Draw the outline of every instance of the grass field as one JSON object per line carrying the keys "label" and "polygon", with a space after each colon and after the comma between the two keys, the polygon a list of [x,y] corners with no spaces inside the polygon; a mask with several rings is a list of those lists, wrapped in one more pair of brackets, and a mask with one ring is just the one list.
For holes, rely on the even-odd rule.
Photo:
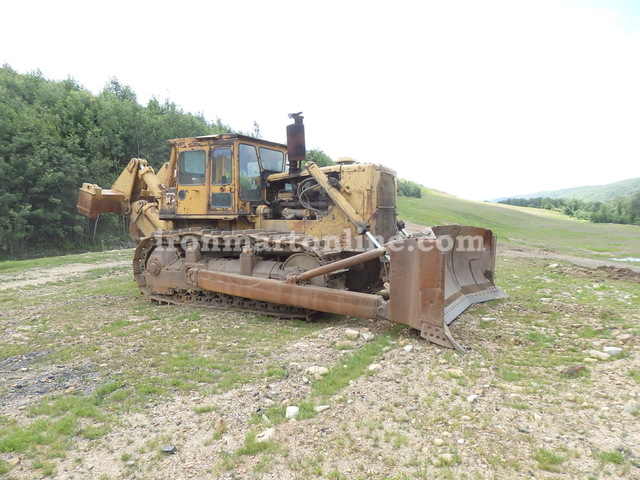
{"label": "grass field", "polygon": [[545,210],[465,200],[424,189],[422,198],[398,197],[398,206],[399,214],[403,219],[425,225],[435,225],[451,223],[480,226],[492,229],[500,240],[533,247],[548,249],[563,253],[599,259],[607,259],[633,257],[640,258],[640,226],[609,224],[596,224],[572,219],[564,215]]}

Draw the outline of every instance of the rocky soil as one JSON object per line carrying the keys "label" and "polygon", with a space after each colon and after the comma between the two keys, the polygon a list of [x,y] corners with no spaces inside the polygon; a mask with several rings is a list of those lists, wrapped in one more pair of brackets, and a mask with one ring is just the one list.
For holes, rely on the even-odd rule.
{"label": "rocky soil", "polygon": [[[94,439],[75,437],[62,456],[51,459],[56,468],[49,471],[34,463],[34,452],[18,453],[0,449],[0,458],[8,467],[2,478],[25,479],[51,477],[59,479],[310,479],[510,478],[621,479],[640,478],[640,343],[638,337],[638,314],[627,320],[634,328],[612,328],[602,335],[603,322],[596,312],[571,297],[571,292],[550,291],[539,293],[546,308],[557,308],[556,325],[532,327],[510,322],[509,313],[519,308],[508,300],[470,309],[450,327],[456,339],[468,349],[463,355],[427,343],[411,330],[399,331],[367,370],[330,398],[313,397],[313,385],[331,369],[341,368],[343,360],[394,329],[391,323],[347,318],[318,324],[318,329],[268,354],[269,360],[282,368],[284,375],[262,378],[216,394],[188,393],[162,396],[114,422],[107,434]],[[55,365],[41,361],[50,353],[45,350],[7,356],[0,360],[0,418],[26,425],[34,419],[28,412],[48,395],[89,395],[99,385],[109,381],[102,368],[76,357]],[[636,270],[618,265],[585,264],[581,261],[565,268],[565,274],[605,282],[616,279],[616,295],[638,306],[638,297],[627,293],[619,279],[637,281]],[[11,280],[0,277],[1,288],[33,287],[48,288],[42,278],[56,279],[84,273],[86,265],[68,266]],[[20,341],[25,332],[15,328],[16,319],[41,314],[45,304],[35,311],[0,315],[5,347]],[[550,261],[574,260],[546,252],[503,246],[500,253],[512,259],[540,257]],[[318,411],[312,418],[296,419],[293,408],[311,401]],[[108,317],[113,305],[96,301],[92,315]],[[206,316],[190,330],[196,335],[209,329]],[[531,330],[540,335],[558,336],[540,348]],[[535,359],[558,355],[559,362],[538,367]],[[115,353],[126,338],[115,338],[109,346]],[[597,333],[586,338],[575,333],[588,327]],[[565,362],[565,352],[572,351],[577,361]],[[261,365],[260,354],[256,353],[256,368]],[[294,418],[282,419],[287,409]],[[112,275],[129,275],[121,269]],[[241,325],[242,314],[233,314]]]}

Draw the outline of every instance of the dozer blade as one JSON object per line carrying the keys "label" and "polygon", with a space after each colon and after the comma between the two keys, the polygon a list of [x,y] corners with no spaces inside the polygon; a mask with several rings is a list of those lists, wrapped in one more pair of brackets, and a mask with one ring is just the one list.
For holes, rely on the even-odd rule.
{"label": "dozer blade", "polygon": [[507,294],[493,283],[494,278],[496,251],[496,239],[491,230],[471,226],[451,225],[432,227],[432,231],[440,241],[445,251],[445,303],[444,316],[445,324],[449,324],[467,308],[473,304],[495,299],[508,298]]}
{"label": "dozer blade", "polygon": [[389,320],[409,325],[420,331],[422,337],[439,345],[464,351],[450,333],[448,326],[453,320],[472,304],[508,296],[503,290],[492,283],[495,260],[495,238],[489,230],[473,227],[448,226],[433,228],[436,238],[414,237],[391,243],[390,296]]}

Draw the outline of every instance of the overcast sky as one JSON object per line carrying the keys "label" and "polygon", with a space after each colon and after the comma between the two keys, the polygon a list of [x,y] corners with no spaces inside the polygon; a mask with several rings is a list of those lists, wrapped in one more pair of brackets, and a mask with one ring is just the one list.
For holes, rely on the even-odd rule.
{"label": "overcast sky", "polygon": [[257,120],[264,138],[284,143],[288,112],[304,111],[308,148],[319,148],[333,158],[349,155],[359,161],[381,163],[396,169],[400,176],[464,198],[485,199],[576,186],[601,184],[640,176],[640,0],[591,0],[331,1],[139,1],[4,1],[0,34],[0,60],[22,74],[39,69],[45,77],[58,81],[70,77],[95,94],[113,77],[132,88],[143,105],[151,98],[169,99],[188,112],[199,112],[212,121],[218,118],[235,128],[250,131]]}

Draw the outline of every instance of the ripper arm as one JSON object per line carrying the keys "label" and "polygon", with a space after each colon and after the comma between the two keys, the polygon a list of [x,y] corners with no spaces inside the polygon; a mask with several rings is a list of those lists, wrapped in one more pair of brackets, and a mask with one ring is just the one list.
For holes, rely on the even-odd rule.
{"label": "ripper arm", "polygon": [[172,222],[161,220],[158,214],[158,202],[164,195],[166,188],[163,184],[168,170],[166,165],[161,169],[160,174],[156,175],[152,167],[148,166],[147,161],[143,159],[134,158],[129,163],[112,186],[111,189],[104,189],[94,184],[84,183],[79,190],[77,209],[79,213],[90,218],[95,218],[101,213],[115,213],[119,215],[130,215],[132,221],[145,237],[155,231],[172,229]]}

